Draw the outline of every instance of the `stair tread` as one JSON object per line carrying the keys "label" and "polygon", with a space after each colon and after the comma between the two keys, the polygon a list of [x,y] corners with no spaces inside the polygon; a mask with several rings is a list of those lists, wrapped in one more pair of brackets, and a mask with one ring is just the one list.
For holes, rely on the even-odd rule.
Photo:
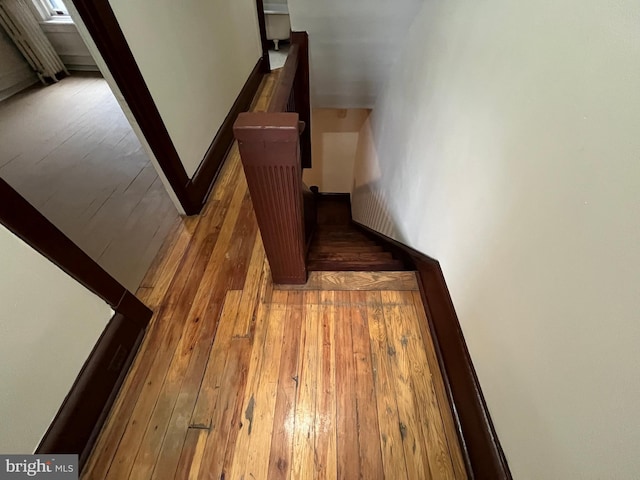
{"label": "stair tread", "polygon": [[316,237],[321,238],[360,238],[369,239],[367,236],[360,232],[342,231],[328,232],[316,231]]}
{"label": "stair tread", "polygon": [[404,269],[404,266],[402,262],[398,260],[390,260],[386,262],[342,262],[313,260],[308,262],[308,269],[312,271],[394,271],[399,271]]}
{"label": "stair tread", "polygon": [[309,259],[320,260],[327,260],[344,261],[348,262],[353,261],[384,261],[393,259],[393,258],[390,252],[311,252],[309,255]]}
{"label": "stair tread", "polygon": [[313,242],[312,246],[319,248],[336,250],[344,248],[357,248],[361,249],[372,248],[380,248],[380,245],[373,242],[369,242],[355,241],[353,242]]}
{"label": "stair tread", "polygon": [[310,248],[310,252],[316,253],[320,253],[345,252],[364,252],[362,253],[371,252],[380,252],[384,251],[383,247],[379,245],[373,244],[360,245],[358,244],[349,244],[341,245],[337,246],[329,244],[324,244],[322,245],[314,245]]}
{"label": "stair tread", "polygon": [[307,284],[301,285],[274,285],[274,289],[279,290],[293,290],[370,291],[418,291],[419,287],[417,281],[415,272],[411,271],[402,271],[393,270],[389,271],[369,271],[365,272],[351,271],[313,271],[309,273]]}
{"label": "stair tread", "polygon": [[[309,271],[330,272],[334,271],[345,272],[378,272],[406,271],[403,261],[394,258],[384,242],[377,241],[376,237],[367,234],[351,221],[350,206],[348,199],[321,196],[318,200],[318,212],[316,230],[309,249],[307,263]],[[323,281],[330,282],[334,281],[333,277],[329,276]]]}

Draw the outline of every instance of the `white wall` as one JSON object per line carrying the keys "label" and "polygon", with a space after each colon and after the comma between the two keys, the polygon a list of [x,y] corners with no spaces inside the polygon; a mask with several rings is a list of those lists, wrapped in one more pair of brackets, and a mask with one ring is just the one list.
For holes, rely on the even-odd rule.
{"label": "white wall", "polygon": [[312,168],[303,170],[303,180],[309,186],[318,186],[321,192],[338,193],[349,193],[353,189],[354,163],[358,145],[359,133],[370,112],[368,109],[313,109],[311,122],[312,128]]}
{"label": "white wall", "polygon": [[423,2],[419,0],[382,1],[378,0],[327,0],[320,2],[316,0],[288,0],[292,30],[297,31],[303,30],[309,32],[310,68],[313,106],[317,108],[371,108],[389,75],[390,67],[403,48],[408,28]]}
{"label": "white wall", "polygon": [[0,25],[0,101],[7,98],[21,90],[38,81],[37,77],[27,62],[5,32]]}
{"label": "white wall", "polygon": [[34,451],[65,398],[96,342],[113,314],[109,306],[6,229],[0,225],[0,383],[0,451],[4,453],[29,453]]}
{"label": "white wall", "polygon": [[425,4],[412,27],[407,45],[361,139],[353,202],[355,219],[381,230],[440,261],[494,422],[515,479],[636,479],[640,472],[640,374],[640,23],[640,4],[634,0],[527,2],[492,0],[477,2],[433,0]]}
{"label": "white wall", "polygon": [[110,0],[111,5],[182,161],[189,176],[193,175],[203,158],[214,137],[262,53],[254,0],[193,0],[178,2],[171,0]]}

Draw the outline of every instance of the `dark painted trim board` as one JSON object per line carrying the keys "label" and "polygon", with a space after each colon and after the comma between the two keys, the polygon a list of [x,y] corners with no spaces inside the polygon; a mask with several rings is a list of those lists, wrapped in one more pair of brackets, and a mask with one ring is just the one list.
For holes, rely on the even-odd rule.
{"label": "dark painted trim board", "polygon": [[189,178],[132,53],[108,0],[73,0],[74,4],[136,120],[147,142],[180,203],[188,216],[199,213],[211,188],[221,164],[233,141],[232,126],[238,113],[247,109],[259,85],[263,73],[269,71],[268,54],[260,58],[227,117],[218,131],[193,179]]}
{"label": "dark painted trim board", "polygon": [[152,312],[138,299],[84,252],[6,182],[0,178],[0,222],[29,245],[106,302],[117,312],[145,326],[151,318]]}
{"label": "dark painted trim board", "polygon": [[271,72],[271,69],[269,57],[269,41],[267,40],[266,27],[266,19],[265,17],[263,0],[256,0],[256,5],[259,28],[261,41],[262,53],[262,72],[266,74]]}
{"label": "dark painted trim board", "polygon": [[85,460],[119,389],[123,379],[134,357],[152,313],[144,304],[103,269],[2,179],[0,179],[0,223],[81,284],[108,303],[116,312],[95,347],[37,450],[38,453],[79,453],[81,463]]}
{"label": "dark painted trim board", "polygon": [[203,161],[186,187],[188,193],[194,206],[200,211],[204,204],[228,153],[235,140],[233,130],[233,125],[240,113],[248,111],[263,78],[263,61],[262,57],[257,62],[212,142],[204,157]]}
{"label": "dark painted trim board", "polygon": [[83,468],[137,352],[145,333],[145,328],[117,313],[111,320],[99,339],[37,449],[35,453],[74,453],[79,455],[79,469]]}
{"label": "dark painted trim board", "polygon": [[187,214],[196,213],[196,207],[192,203],[186,187],[189,179],[144,79],[135,60],[108,0],[73,0],[73,3],[82,19],[128,105],[153,153],[174,191],[180,203]]}
{"label": "dark painted trim board", "polygon": [[506,459],[492,422],[447,286],[439,262],[356,221],[351,222],[366,234],[385,244],[386,248],[417,270],[420,289],[445,386],[451,407],[465,461],[467,472],[470,479],[507,480],[512,478]]}

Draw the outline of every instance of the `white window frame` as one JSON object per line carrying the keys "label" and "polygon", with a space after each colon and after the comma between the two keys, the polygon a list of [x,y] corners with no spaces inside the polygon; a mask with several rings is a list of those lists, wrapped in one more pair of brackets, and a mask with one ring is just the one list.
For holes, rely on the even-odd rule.
{"label": "white window frame", "polygon": [[69,14],[64,12],[60,13],[52,7],[48,0],[33,0],[27,3],[31,8],[35,15],[41,19],[39,20],[45,22],[52,21],[58,21],[71,22],[71,18]]}
{"label": "white window frame", "polygon": [[54,9],[54,8],[49,0],[41,0],[47,10],[48,10],[50,17],[68,17],[69,15],[65,5],[63,4],[62,0],[57,0],[63,5],[64,9],[65,10],[58,10]]}

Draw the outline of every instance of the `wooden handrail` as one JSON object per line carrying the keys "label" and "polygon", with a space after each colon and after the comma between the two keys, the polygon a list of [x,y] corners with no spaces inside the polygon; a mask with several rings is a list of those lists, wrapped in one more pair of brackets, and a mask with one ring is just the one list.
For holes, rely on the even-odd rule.
{"label": "wooden handrail", "polygon": [[298,68],[298,62],[299,44],[292,44],[291,46],[277,85],[274,93],[267,110],[269,112],[286,112],[288,103],[292,92]]}

